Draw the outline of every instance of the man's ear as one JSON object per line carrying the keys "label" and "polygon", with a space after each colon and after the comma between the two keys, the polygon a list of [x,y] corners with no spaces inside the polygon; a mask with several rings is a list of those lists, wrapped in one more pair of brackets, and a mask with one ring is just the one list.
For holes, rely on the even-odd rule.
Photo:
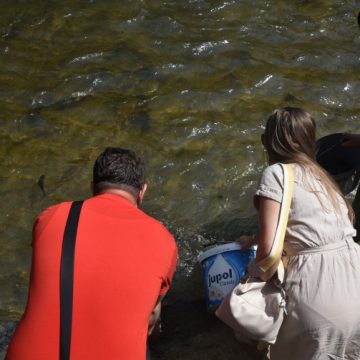
{"label": "man's ear", "polygon": [[147,189],[147,184],[145,183],[140,190],[137,200],[137,205],[140,205],[142,203],[145,193]]}

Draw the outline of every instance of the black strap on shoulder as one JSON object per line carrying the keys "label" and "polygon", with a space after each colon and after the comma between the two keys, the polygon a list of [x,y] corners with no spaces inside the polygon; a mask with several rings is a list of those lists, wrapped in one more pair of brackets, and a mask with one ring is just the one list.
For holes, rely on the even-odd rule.
{"label": "black strap on shoulder", "polygon": [[80,212],[84,201],[74,201],[71,206],[66,225],[63,239],[61,260],[60,279],[60,360],[70,360],[71,331],[72,327],[73,287],[74,261],[76,237]]}

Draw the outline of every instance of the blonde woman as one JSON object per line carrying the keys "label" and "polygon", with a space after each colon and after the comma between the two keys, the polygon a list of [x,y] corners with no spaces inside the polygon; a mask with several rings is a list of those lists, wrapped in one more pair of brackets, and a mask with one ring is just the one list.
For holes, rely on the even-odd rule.
{"label": "blonde woman", "polygon": [[[256,262],[266,258],[270,253],[277,225],[283,193],[283,175],[280,163],[291,163],[295,178],[292,201],[283,249],[282,259],[285,269],[285,290],[287,294],[287,315],[281,328],[276,344],[271,347],[270,354],[272,360],[351,359],[360,359],[360,247],[352,240],[356,233],[353,227],[353,211],[337,186],[315,160],[315,123],[311,115],[302,109],[288,107],[276,110],[268,119],[262,141],[268,155],[269,165],[264,171],[255,194],[254,203],[259,213],[259,234],[255,237],[258,245]],[[260,277],[270,279],[276,271],[277,263]],[[248,240],[243,236],[242,241]]]}

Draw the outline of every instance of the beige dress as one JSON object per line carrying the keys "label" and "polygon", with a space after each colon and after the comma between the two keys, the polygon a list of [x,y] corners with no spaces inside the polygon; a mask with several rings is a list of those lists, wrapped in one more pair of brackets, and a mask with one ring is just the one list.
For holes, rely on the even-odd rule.
{"label": "beige dress", "polygon": [[[270,348],[271,360],[360,359],[360,246],[352,240],[356,233],[348,218],[346,206],[339,196],[341,214],[337,215],[324,192],[320,182],[307,172],[308,179],[312,182],[317,190],[317,194],[308,190],[301,168],[297,165],[293,165],[295,179],[294,190],[285,240],[283,261],[286,270],[285,289],[288,297],[287,308],[288,313],[280,331],[276,344]],[[283,190],[283,174],[280,164],[275,164],[266,168],[261,178],[256,194],[281,202]]]}

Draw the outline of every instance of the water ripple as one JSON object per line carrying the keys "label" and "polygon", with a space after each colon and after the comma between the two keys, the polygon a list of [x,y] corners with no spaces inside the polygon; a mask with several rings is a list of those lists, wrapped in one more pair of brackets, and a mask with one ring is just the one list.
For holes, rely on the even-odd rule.
{"label": "water ripple", "polygon": [[88,62],[103,56],[105,54],[102,52],[97,52],[99,53],[94,53],[81,56],[75,58],[70,61],[69,64],[80,63]]}
{"label": "water ripple", "polygon": [[273,78],[273,75],[270,74],[268,75],[263,79],[255,84],[254,86],[257,88],[262,86],[268,82]]}
{"label": "water ripple", "polygon": [[228,45],[229,45],[229,41],[227,40],[221,40],[223,41],[211,42],[212,41],[205,42],[199,45],[192,48],[192,51],[195,56],[204,55],[208,55],[212,53],[214,49],[219,48],[225,48],[227,44]]}

